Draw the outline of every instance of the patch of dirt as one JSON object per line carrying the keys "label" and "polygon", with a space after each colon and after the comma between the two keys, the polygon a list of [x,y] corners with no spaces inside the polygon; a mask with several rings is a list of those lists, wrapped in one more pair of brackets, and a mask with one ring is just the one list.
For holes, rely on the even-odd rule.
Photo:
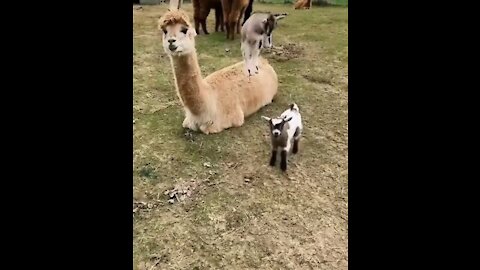
{"label": "patch of dirt", "polygon": [[333,85],[331,79],[327,76],[320,74],[303,74],[302,76],[306,79],[314,83],[325,84]]}
{"label": "patch of dirt", "polygon": [[194,190],[197,188],[198,184],[194,180],[188,181],[190,182],[176,184],[173,189],[165,191],[164,194],[168,196],[168,201],[171,205],[172,204],[176,202],[182,202],[186,200],[184,199],[191,197]]}
{"label": "patch of dirt", "polygon": [[274,46],[273,48],[265,50],[265,56],[269,58],[273,59],[279,62],[282,62],[301,57],[303,53],[304,48],[300,45],[295,43],[289,43],[285,44],[282,44],[278,46]]}

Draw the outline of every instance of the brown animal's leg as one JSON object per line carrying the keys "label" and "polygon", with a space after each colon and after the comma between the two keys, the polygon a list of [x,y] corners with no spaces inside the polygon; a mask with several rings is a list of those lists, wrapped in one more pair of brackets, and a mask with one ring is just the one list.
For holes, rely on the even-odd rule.
{"label": "brown animal's leg", "polygon": [[195,30],[197,34],[200,34],[199,29],[199,20],[198,18],[194,18]]}
{"label": "brown animal's leg", "polygon": [[206,18],[204,19],[202,19],[201,23],[203,30],[203,32],[207,35],[209,35],[209,32],[207,31],[206,22]]}
{"label": "brown animal's leg", "polygon": [[223,32],[224,32],[224,23],[223,10],[220,16],[219,15],[220,19],[220,31]]}
{"label": "brown animal's leg", "polygon": [[236,29],[237,27],[237,34],[240,34],[241,22],[241,17],[240,17],[237,22],[236,25],[237,25]]}
{"label": "brown animal's leg", "polygon": [[200,22],[202,25],[203,31],[205,34],[206,35],[210,34],[207,30],[207,22],[208,14],[210,14],[210,8],[206,7],[205,7],[201,9],[201,17]]}
{"label": "brown animal's leg", "polygon": [[219,16],[217,8],[215,11],[215,32],[218,32],[219,24]]}
{"label": "brown animal's leg", "polygon": [[226,31],[226,38],[229,39],[229,24],[228,26],[229,19],[229,15],[231,7],[231,1],[227,0],[221,0],[222,9],[223,17],[223,21],[225,25]]}
{"label": "brown animal's leg", "polygon": [[230,39],[233,40],[234,40],[235,32],[235,27],[237,22],[235,21],[230,21],[229,23]]}
{"label": "brown animal's leg", "polygon": [[229,25],[228,20],[225,20],[224,22],[226,30],[226,38],[229,39],[230,37],[230,29]]}
{"label": "brown animal's leg", "polygon": [[220,28],[223,33],[223,18],[222,9],[220,8],[216,8],[215,11],[215,19],[216,17],[215,24],[215,31],[218,32]]}
{"label": "brown animal's leg", "polygon": [[245,8],[242,8],[237,21],[237,34],[240,34],[241,24],[241,20],[244,14],[245,10]]}

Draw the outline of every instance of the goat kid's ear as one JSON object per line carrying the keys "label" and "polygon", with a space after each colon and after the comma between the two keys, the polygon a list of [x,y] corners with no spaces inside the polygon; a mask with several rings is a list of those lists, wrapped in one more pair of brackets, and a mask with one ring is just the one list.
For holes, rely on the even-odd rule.
{"label": "goat kid's ear", "polygon": [[293,119],[292,118],[291,116],[290,118],[286,119],[284,119],[284,122],[288,122]]}
{"label": "goat kid's ear", "polygon": [[264,19],[263,18],[262,23],[267,23],[268,21],[268,19]]}
{"label": "goat kid's ear", "polygon": [[267,121],[270,121],[272,119],[270,118],[265,116],[261,116],[262,118],[263,119]]}
{"label": "goat kid's ear", "polygon": [[281,14],[283,15],[276,15],[275,17],[277,21],[285,18],[287,16],[285,15]]}

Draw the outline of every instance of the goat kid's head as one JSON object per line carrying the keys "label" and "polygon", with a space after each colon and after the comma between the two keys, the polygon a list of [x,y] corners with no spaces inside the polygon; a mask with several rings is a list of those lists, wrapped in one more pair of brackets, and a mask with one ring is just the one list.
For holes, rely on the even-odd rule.
{"label": "goat kid's head", "polygon": [[273,46],[272,34],[273,30],[277,27],[278,21],[279,20],[284,18],[287,16],[287,12],[282,14],[270,14],[267,18],[263,20],[265,33],[263,40],[263,48],[272,48]]}
{"label": "goat kid's head", "polygon": [[281,136],[283,132],[286,132],[286,125],[284,125],[292,119],[292,117],[287,118],[283,117],[271,118],[264,116],[262,116],[263,119],[269,122],[270,128],[271,133],[273,137],[277,137]]}

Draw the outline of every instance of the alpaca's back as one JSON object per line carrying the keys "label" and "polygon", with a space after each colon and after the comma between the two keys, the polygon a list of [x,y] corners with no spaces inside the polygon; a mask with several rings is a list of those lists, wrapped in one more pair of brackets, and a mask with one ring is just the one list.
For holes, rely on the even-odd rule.
{"label": "alpaca's back", "polygon": [[276,73],[266,59],[261,58],[261,67],[257,75],[249,78],[244,74],[243,67],[243,61],[215,72],[206,77],[205,80],[212,88],[212,92],[216,93],[218,102],[217,106],[221,107],[225,114],[231,109],[235,109],[238,105],[241,107],[245,117],[254,113],[264,106],[270,103],[277,92],[278,88],[278,78]]}

